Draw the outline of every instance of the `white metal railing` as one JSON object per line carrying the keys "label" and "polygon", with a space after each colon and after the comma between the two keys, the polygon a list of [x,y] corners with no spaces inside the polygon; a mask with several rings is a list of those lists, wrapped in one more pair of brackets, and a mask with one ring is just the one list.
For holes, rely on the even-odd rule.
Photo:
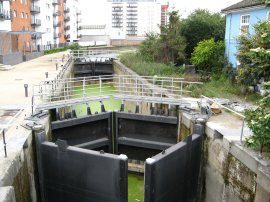
{"label": "white metal railing", "polygon": [[108,57],[115,58],[118,53],[118,51],[116,50],[95,50],[91,49],[93,50],[72,50],[70,53],[74,59],[74,60],[79,59],[83,59],[93,57]]}
{"label": "white metal railing", "polygon": [[44,81],[37,85],[34,85],[33,100],[33,106],[39,109],[62,107],[66,105],[75,105],[81,103],[87,103],[96,100],[101,101],[105,99],[108,99],[113,96],[116,99],[122,100],[154,102],[154,103],[175,104],[180,104],[182,96],[191,92],[191,91],[186,88],[190,85],[199,85],[203,83],[199,82],[192,82],[184,81],[183,78],[178,78],[150,76],[142,76],[114,75],[107,76],[98,76],[62,79],[58,80]]}
{"label": "white metal railing", "polygon": [[233,110],[230,108],[225,106],[210,98],[203,95],[201,95],[201,97],[208,100],[213,103],[216,103],[221,109],[225,109],[231,112],[241,118],[242,120],[241,130],[240,135],[240,141],[242,145],[243,142],[243,137],[245,122],[245,116],[242,114]]}
{"label": "white metal railing", "polygon": [[24,109],[20,109],[7,123],[1,126],[0,131],[0,135],[2,135],[2,137],[4,148],[4,152],[6,158],[7,156],[7,145],[5,136],[6,132],[13,123],[17,117],[21,114]]}

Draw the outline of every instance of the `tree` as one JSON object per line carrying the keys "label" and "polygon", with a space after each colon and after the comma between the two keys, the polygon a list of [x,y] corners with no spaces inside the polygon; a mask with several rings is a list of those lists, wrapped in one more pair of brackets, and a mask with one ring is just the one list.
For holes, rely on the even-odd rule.
{"label": "tree", "polygon": [[192,13],[184,20],[182,29],[182,33],[183,35],[186,39],[187,45],[185,51],[187,57],[190,58],[192,53],[199,42],[203,40],[208,39],[214,38],[217,40],[223,39],[225,34],[225,18],[223,17],[218,13],[210,13],[208,10],[198,9]]}
{"label": "tree", "polygon": [[146,38],[139,48],[139,51],[142,56],[143,56],[144,60],[152,62],[157,61],[159,53],[159,48],[160,44],[159,39],[159,35],[152,33],[147,33],[146,36]]}
{"label": "tree", "polygon": [[255,33],[252,35],[243,35],[238,38],[239,46],[238,50],[237,57],[240,63],[238,70],[237,81],[241,84],[245,86],[256,84],[262,79],[269,82],[270,76],[270,42],[269,44],[270,38],[270,21],[261,21],[254,26]]}
{"label": "tree", "polygon": [[192,64],[196,65],[197,69],[202,70],[200,71],[207,72],[216,73],[221,72],[222,69],[224,64],[224,56],[225,46],[223,41],[221,41],[215,42],[213,38],[208,40],[204,40],[198,43],[198,44],[193,53],[191,58]]}
{"label": "tree", "polygon": [[167,63],[179,63],[184,60],[185,56],[184,52],[186,44],[184,38],[181,34],[181,29],[182,25],[180,19],[178,15],[178,11],[174,11],[169,14],[169,21],[168,25],[160,27],[160,33],[159,35],[151,33],[147,34],[145,41],[141,45],[139,49],[140,54],[142,55],[145,60],[150,61],[160,62]]}

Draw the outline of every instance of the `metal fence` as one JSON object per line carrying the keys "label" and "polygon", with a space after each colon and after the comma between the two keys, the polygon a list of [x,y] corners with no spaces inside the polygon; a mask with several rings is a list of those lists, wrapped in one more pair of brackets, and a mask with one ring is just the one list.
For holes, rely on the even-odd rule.
{"label": "metal fence", "polygon": [[186,81],[182,78],[161,77],[153,76],[138,76],[116,75],[110,75],[108,76],[97,76],[63,79],[60,75],[57,80],[44,81],[39,84],[34,86],[33,99],[33,105],[38,109],[48,109],[74,105],[84,103],[86,104],[92,101],[102,101],[111,97],[120,100],[125,100],[139,102],[147,102],[169,104],[179,105],[183,104],[182,96],[190,93],[191,91],[187,89],[192,85],[201,85],[201,82],[190,82]]}
{"label": "metal fence", "polygon": [[83,59],[94,57],[102,57],[115,58],[117,56],[118,52],[117,50],[107,50],[102,49],[104,50],[74,50],[69,53],[73,56],[74,60]]}

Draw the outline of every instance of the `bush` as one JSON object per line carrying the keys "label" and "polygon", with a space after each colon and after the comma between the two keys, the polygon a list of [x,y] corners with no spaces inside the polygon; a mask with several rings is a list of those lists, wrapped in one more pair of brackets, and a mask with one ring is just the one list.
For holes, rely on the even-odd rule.
{"label": "bush", "polygon": [[78,43],[75,43],[69,46],[67,46],[60,48],[56,48],[49,50],[44,51],[44,53],[45,55],[50,54],[56,53],[68,50],[68,49],[75,50],[81,49],[80,48],[80,47]]}
{"label": "bush", "polygon": [[221,41],[215,42],[213,38],[208,40],[204,40],[200,42],[199,42],[197,46],[192,54],[191,62],[196,66],[199,71],[206,73],[217,73],[221,72],[224,65],[225,60],[224,56],[225,46],[223,41]]}

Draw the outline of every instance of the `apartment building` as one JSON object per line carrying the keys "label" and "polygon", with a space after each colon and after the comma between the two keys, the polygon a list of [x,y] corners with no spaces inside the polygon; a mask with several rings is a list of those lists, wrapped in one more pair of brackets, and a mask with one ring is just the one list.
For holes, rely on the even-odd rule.
{"label": "apartment building", "polygon": [[12,45],[13,52],[19,51],[24,53],[56,47],[62,46],[69,42],[76,42],[80,36],[79,32],[80,16],[81,12],[79,9],[79,5],[78,0],[0,0],[0,30],[13,31],[9,33],[12,40],[11,47]]}
{"label": "apartment building", "polygon": [[81,20],[80,18],[81,12],[79,9],[79,4],[78,0],[66,0],[65,9],[64,7],[65,19],[65,24],[64,28],[65,32],[65,38],[67,42],[77,42],[79,37],[80,37],[79,31]]}
{"label": "apartment building", "polygon": [[168,13],[169,3],[165,4],[167,5],[161,5],[161,21],[160,25],[162,26],[166,26],[168,23]]}
{"label": "apartment building", "polygon": [[7,54],[11,52],[11,49],[9,44],[11,44],[11,38],[9,34],[6,33],[9,31],[11,31],[11,16],[12,18],[10,11],[10,1],[6,1],[0,0],[0,55],[5,54]]}
{"label": "apartment building", "polygon": [[32,45],[31,34],[28,33],[32,31],[31,20],[31,4],[30,0],[11,0],[11,9],[12,17],[11,26],[11,30],[18,34],[14,36],[12,36],[12,40],[13,44],[12,43],[13,50],[16,46],[16,42],[17,43],[18,51],[22,52],[25,54],[27,52],[31,52],[32,48]]}
{"label": "apartment building", "polygon": [[156,0],[108,0],[109,16],[108,22],[108,26],[111,30],[111,39],[123,39],[129,37],[143,37],[149,32],[154,32],[159,33],[159,26],[161,23],[161,4]]}
{"label": "apartment building", "polygon": [[8,0],[4,1],[6,0],[0,0],[0,30],[6,30],[10,31],[11,29],[11,16],[12,18],[10,11],[10,1]]}

